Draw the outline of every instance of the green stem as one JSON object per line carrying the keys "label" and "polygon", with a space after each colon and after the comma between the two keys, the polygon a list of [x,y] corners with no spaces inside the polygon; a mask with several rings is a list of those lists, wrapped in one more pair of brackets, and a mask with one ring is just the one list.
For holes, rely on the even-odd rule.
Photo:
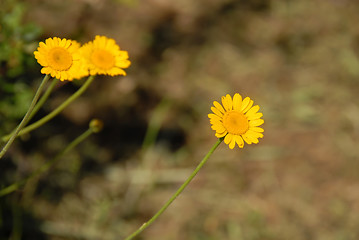
{"label": "green stem", "polygon": [[213,146],[199,164],[189,177],[187,179],[175,193],[164,205],[150,220],[145,223],[133,233],[124,240],[130,240],[137,236],[139,234],[153,223],[169,206],[181,193],[192,180],[207,161],[212,154],[219,145],[223,140],[223,138],[220,138]]}
{"label": "green stem", "polygon": [[33,99],[28,110],[20,123],[16,129],[12,134],[10,134],[8,141],[0,153],[0,159],[2,158],[20,132],[20,131],[25,125],[26,124],[29,117],[34,108],[36,103],[40,96],[42,90],[46,83],[50,77],[49,75],[46,75],[43,79],[40,85],[37,90]]}
{"label": "green stem", "polygon": [[[48,98],[57,82],[60,81],[57,79],[55,77],[50,85],[39,100],[38,101],[35,106],[27,120],[24,125],[25,126],[33,117],[40,109],[45,102]],[[9,135],[10,137],[16,130],[15,128],[11,133],[6,136],[3,137],[3,141],[5,141],[9,139]]]}
{"label": "green stem", "polygon": [[58,82],[59,80],[55,78],[54,78],[50,85],[39,100],[37,104],[35,106],[27,122],[28,123],[32,118],[40,109],[43,105],[50,95],[53,89]]}
{"label": "green stem", "polygon": [[35,177],[36,177],[45,172],[52,166],[65,154],[71,150],[88,137],[94,132],[93,128],[90,127],[90,128],[79,136],[74,140],[65,148],[52,159],[43,165],[28,177],[17,182],[16,182],[9,186],[0,190],[0,197],[11,193],[18,189],[19,187],[23,186],[26,182]]}
{"label": "green stem", "polygon": [[[72,102],[76,99],[87,89],[94,79],[94,76],[90,76],[84,84],[71,96],[64,102],[49,114],[44,117],[36,122],[26,127],[22,130],[20,131],[18,135],[20,136],[29,132],[41,126],[49,121],[57,115],[64,109]],[[9,136],[6,136],[2,139],[6,141],[6,140]]]}

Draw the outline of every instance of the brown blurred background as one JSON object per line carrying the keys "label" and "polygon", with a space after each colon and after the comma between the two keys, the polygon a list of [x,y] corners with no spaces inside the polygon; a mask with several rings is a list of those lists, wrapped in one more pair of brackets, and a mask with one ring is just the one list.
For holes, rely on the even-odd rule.
{"label": "brown blurred background", "polygon": [[[95,117],[104,120],[105,130],[82,143],[48,173],[26,185],[25,189],[0,199],[0,239],[122,239],[147,221],[177,189],[216,141],[207,117],[213,101],[228,93],[232,95],[237,92],[254,100],[264,114],[264,137],[258,145],[246,145],[244,149],[230,150],[224,143],[217,149],[208,162],[185,191],[152,226],[143,232],[137,239],[199,240],[204,239],[254,240],[359,240],[359,98],[359,2],[352,0],[276,1],[254,0],[243,1],[223,0],[142,0],[33,0],[25,1],[5,0],[7,7],[3,17],[21,5],[24,24],[30,22],[42,29],[37,36],[24,44],[20,36],[13,39],[23,43],[20,48],[29,54],[31,59],[22,74],[10,77],[5,74],[14,63],[2,60],[2,83],[13,84],[14,78],[23,85],[15,91],[19,94],[28,87],[29,100],[41,80],[40,68],[31,55],[39,42],[49,37],[65,37],[85,43],[99,34],[114,38],[123,50],[128,50],[132,64],[125,77],[98,77],[88,91],[51,122],[15,143],[5,158],[0,161],[2,187],[27,175],[66,146],[69,142],[86,129],[89,121]],[[46,115],[77,89],[82,82],[60,83],[37,118]],[[0,115],[3,134],[11,130],[21,118],[15,115],[11,121],[4,115]],[[152,130],[152,138],[143,144],[147,129]]]}

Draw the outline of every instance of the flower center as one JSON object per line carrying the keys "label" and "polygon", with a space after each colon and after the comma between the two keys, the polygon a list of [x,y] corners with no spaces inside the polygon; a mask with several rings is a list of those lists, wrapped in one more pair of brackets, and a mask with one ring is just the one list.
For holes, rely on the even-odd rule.
{"label": "flower center", "polygon": [[104,70],[108,70],[115,66],[115,59],[113,55],[109,52],[105,50],[97,49],[92,53],[91,58],[92,63],[97,67]]}
{"label": "flower center", "polygon": [[57,47],[55,47],[49,51],[48,58],[49,66],[56,70],[61,71],[68,70],[71,66],[73,61],[72,56],[68,51],[63,48]]}
{"label": "flower center", "polygon": [[229,133],[233,134],[238,135],[244,134],[248,129],[249,128],[248,119],[240,112],[233,110],[232,111],[226,112],[223,117],[223,125]]}

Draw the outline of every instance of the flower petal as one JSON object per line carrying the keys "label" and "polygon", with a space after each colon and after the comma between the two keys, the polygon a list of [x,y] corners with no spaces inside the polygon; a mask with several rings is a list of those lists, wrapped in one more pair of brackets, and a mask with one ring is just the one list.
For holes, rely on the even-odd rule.
{"label": "flower petal", "polygon": [[249,126],[252,127],[256,127],[261,125],[265,122],[264,121],[263,119],[255,119],[257,120],[253,120],[249,121]]}
{"label": "flower petal", "polygon": [[210,122],[212,125],[223,125],[223,123],[219,121],[211,119]]}
{"label": "flower petal", "polygon": [[239,148],[243,148],[244,146],[244,142],[241,136],[237,135],[235,138],[235,140]]}
{"label": "flower petal", "polygon": [[[248,132],[247,132],[242,136],[246,138],[253,143],[257,144],[259,142],[257,137],[255,137],[252,133]],[[260,134],[259,132],[258,134]]]}
{"label": "flower petal", "polygon": [[248,116],[247,117],[248,120],[255,120],[260,118],[264,115],[261,113],[255,113],[255,114]]}
{"label": "flower petal", "polygon": [[250,101],[247,107],[242,110],[243,113],[246,113],[249,109],[250,111],[250,109],[252,106],[254,102],[252,101],[254,100],[250,100]]}
{"label": "flower petal", "polygon": [[233,98],[233,109],[237,111],[241,111],[240,110],[242,103],[242,98],[240,94],[236,93]]}
{"label": "flower petal", "polygon": [[224,139],[224,141],[227,145],[232,141],[233,137],[233,135],[229,133],[229,134],[226,135]]}
{"label": "flower petal", "polygon": [[[211,109],[213,113],[208,114],[209,120],[210,118],[211,127],[215,132],[215,136],[218,138],[224,138],[224,142],[228,145],[230,149],[233,149],[237,144],[239,148],[244,148],[244,143],[250,144],[259,142],[259,138],[263,138],[264,129],[258,126],[263,124],[265,120],[261,119],[263,113],[258,112],[260,108],[258,105],[253,106],[254,101],[247,97],[243,99],[239,93],[235,93],[232,99],[231,95],[227,94],[221,98],[222,105],[218,101],[214,101]],[[249,122],[245,130],[243,130],[244,134],[239,134],[235,129],[231,129],[228,124],[227,117],[225,122],[224,116],[227,116],[227,114],[232,114],[231,111],[237,111],[244,115],[245,120]],[[230,129],[229,133],[227,129]]]}
{"label": "flower petal", "polygon": [[250,127],[249,130],[251,130],[255,132],[264,132],[264,129],[259,127]]}
{"label": "flower petal", "polygon": [[250,130],[249,130],[244,134],[247,136],[253,138],[257,138],[255,139],[259,138],[263,138],[263,134],[261,133]]}
{"label": "flower petal", "polygon": [[[94,40],[86,44],[80,48],[83,55],[88,65],[90,71],[90,75],[96,75],[100,74],[112,76],[119,75],[126,75],[126,72],[122,69],[129,67],[131,63],[128,59],[128,55],[127,51],[121,51],[119,46],[116,43],[114,39],[109,38],[102,36],[97,35]],[[101,60],[103,59],[108,59],[105,61]]]}
{"label": "flower petal", "polygon": [[243,140],[248,144],[251,144],[252,142],[245,134],[240,136],[244,139]]}
{"label": "flower petal", "polygon": [[213,104],[217,109],[223,113],[225,113],[225,111],[221,104],[216,101],[214,101]]}
{"label": "flower petal", "polygon": [[224,114],[220,112],[217,108],[213,107],[211,107],[212,112],[216,114],[217,116],[222,117],[223,115]]}
{"label": "flower petal", "polygon": [[228,94],[226,95],[227,101],[229,105],[228,108],[229,106],[228,111],[229,111],[233,109],[233,104],[232,97]]}
{"label": "flower petal", "polygon": [[235,136],[234,136],[229,144],[229,148],[232,149],[234,148],[236,143]]}
{"label": "flower petal", "polygon": [[230,111],[232,110],[232,106],[233,104],[231,96],[228,93],[227,95],[222,97],[222,102],[223,106],[226,111]]}
{"label": "flower petal", "polygon": [[241,111],[242,111],[247,107],[250,102],[250,98],[248,97],[247,97],[242,100],[242,104],[240,110]]}
{"label": "flower petal", "polygon": [[211,128],[217,132],[219,133],[223,133],[225,130],[226,132],[226,130],[223,125],[217,124],[216,125],[212,125]]}
{"label": "flower petal", "polygon": [[213,113],[209,114],[208,113],[208,117],[212,120],[212,119],[215,120],[221,121],[222,119],[222,118],[215,114],[211,114]]}
{"label": "flower petal", "polygon": [[217,131],[215,135],[217,138],[221,138],[225,136],[227,136],[225,135],[229,132],[225,131],[223,133],[219,133]]}
{"label": "flower petal", "polygon": [[248,117],[248,116],[253,115],[256,113],[257,113],[260,108],[258,105],[254,105],[256,106],[251,107],[245,115]]}

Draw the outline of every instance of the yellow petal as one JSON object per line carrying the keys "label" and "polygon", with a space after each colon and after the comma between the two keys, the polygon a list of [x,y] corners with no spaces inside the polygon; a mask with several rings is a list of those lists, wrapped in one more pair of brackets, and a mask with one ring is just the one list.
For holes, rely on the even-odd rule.
{"label": "yellow petal", "polygon": [[66,39],[60,39],[59,44],[60,47],[65,47],[66,43]]}
{"label": "yellow petal", "polygon": [[260,118],[264,115],[261,113],[255,113],[255,114],[248,116],[247,117],[248,120],[255,120]]}
{"label": "yellow petal", "polygon": [[225,96],[222,96],[221,101],[222,99],[222,104],[225,110],[227,111],[227,107],[228,105],[227,100]]}
{"label": "yellow petal", "polygon": [[224,141],[227,145],[232,141],[233,137],[233,135],[229,133],[229,134],[226,135],[224,139]]}
{"label": "yellow petal", "polygon": [[259,142],[258,138],[249,137],[247,137],[251,139],[252,143],[256,144],[260,143]]}
{"label": "yellow petal", "polygon": [[223,106],[226,111],[231,111],[232,109],[232,99],[230,95],[228,93],[227,95],[222,97],[222,102]]}
{"label": "yellow petal", "polygon": [[223,115],[217,108],[213,107],[211,107],[212,112],[219,116],[220,117],[224,116]]}
{"label": "yellow petal", "polygon": [[118,62],[116,62],[116,66],[122,68],[128,68],[131,64],[132,63],[128,60],[122,60]]}
{"label": "yellow petal", "polygon": [[124,60],[124,59],[128,59],[129,57],[129,56],[127,51],[120,51],[119,55],[115,58],[117,59]]}
{"label": "yellow petal", "polygon": [[243,148],[244,144],[244,142],[242,138],[242,137],[237,135],[235,138],[235,140],[239,148]]}
{"label": "yellow petal", "polygon": [[117,75],[121,75],[126,76],[127,75],[126,72],[122,69],[116,68],[114,69],[115,71],[112,76]]}
{"label": "yellow petal", "polygon": [[223,123],[219,121],[211,119],[210,122],[212,125],[223,125]]}
{"label": "yellow petal", "polygon": [[250,107],[251,108],[253,104],[253,100],[250,100],[250,101],[247,107],[242,110],[243,113],[246,113],[249,109],[250,111]]}
{"label": "yellow petal", "polygon": [[212,127],[211,128],[217,132],[221,133],[225,131],[226,131],[226,130],[223,125],[217,124],[216,125],[212,125]]}
{"label": "yellow petal", "polygon": [[226,95],[227,103],[229,104],[228,108],[229,107],[228,111],[229,111],[233,109],[233,104],[232,97],[228,94]]}
{"label": "yellow petal", "polygon": [[265,122],[264,121],[263,119],[257,119],[255,120],[249,121],[249,126],[252,127],[256,127],[261,125]]}
{"label": "yellow petal", "polygon": [[245,134],[240,136],[244,139],[243,140],[248,144],[251,144],[252,142]]}
{"label": "yellow petal", "polygon": [[53,39],[49,38],[45,40],[45,44],[50,47],[53,47]]}
{"label": "yellow petal", "polygon": [[249,130],[251,130],[255,132],[264,132],[264,129],[259,127],[250,127]]}
{"label": "yellow petal", "polygon": [[48,48],[48,47],[44,42],[40,42],[39,44],[39,48],[43,48],[47,50]]}
{"label": "yellow petal", "polygon": [[221,121],[222,119],[222,118],[215,114],[208,114],[208,117],[211,119]]}
{"label": "yellow petal", "polygon": [[237,111],[241,111],[240,110],[242,103],[242,98],[240,94],[236,93],[233,98],[233,109]]}
{"label": "yellow petal", "polygon": [[229,144],[229,148],[232,149],[235,147],[236,142],[234,136]]}
{"label": "yellow petal", "polygon": [[254,106],[248,110],[248,112],[244,115],[248,116],[253,115],[258,112],[258,110],[261,108],[257,105]]}
{"label": "yellow petal", "polygon": [[261,133],[250,130],[249,130],[244,134],[247,136],[251,138],[257,138],[255,139],[259,138],[263,138],[263,134]]}
{"label": "yellow petal", "polygon": [[41,69],[41,73],[44,74],[50,74],[51,73],[51,69],[48,67],[44,67]]}
{"label": "yellow petal", "polygon": [[223,113],[225,112],[225,111],[222,106],[221,104],[216,101],[214,101],[213,104],[217,109]]}
{"label": "yellow petal", "polygon": [[54,73],[55,77],[60,80],[61,80],[61,75],[59,71],[58,71]]}
{"label": "yellow petal", "polygon": [[242,111],[247,107],[250,102],[250,98],[248,97],[247,97],[243,99],[242,104],[240,110],[241,111]]}
{"label": "yellow petal", "polygon": [[252,136],[248,136],[247,138],[251,140],[252,143],[256,144],[260,143],[259,142],[258,138],[256,138]]}
{"label": "yellow petal", "polygon": [[214,135],[218,138],[221,138],[225,136],[226,136],[227,132],[226,130],[225,132],[221,133],[217,133]]}

